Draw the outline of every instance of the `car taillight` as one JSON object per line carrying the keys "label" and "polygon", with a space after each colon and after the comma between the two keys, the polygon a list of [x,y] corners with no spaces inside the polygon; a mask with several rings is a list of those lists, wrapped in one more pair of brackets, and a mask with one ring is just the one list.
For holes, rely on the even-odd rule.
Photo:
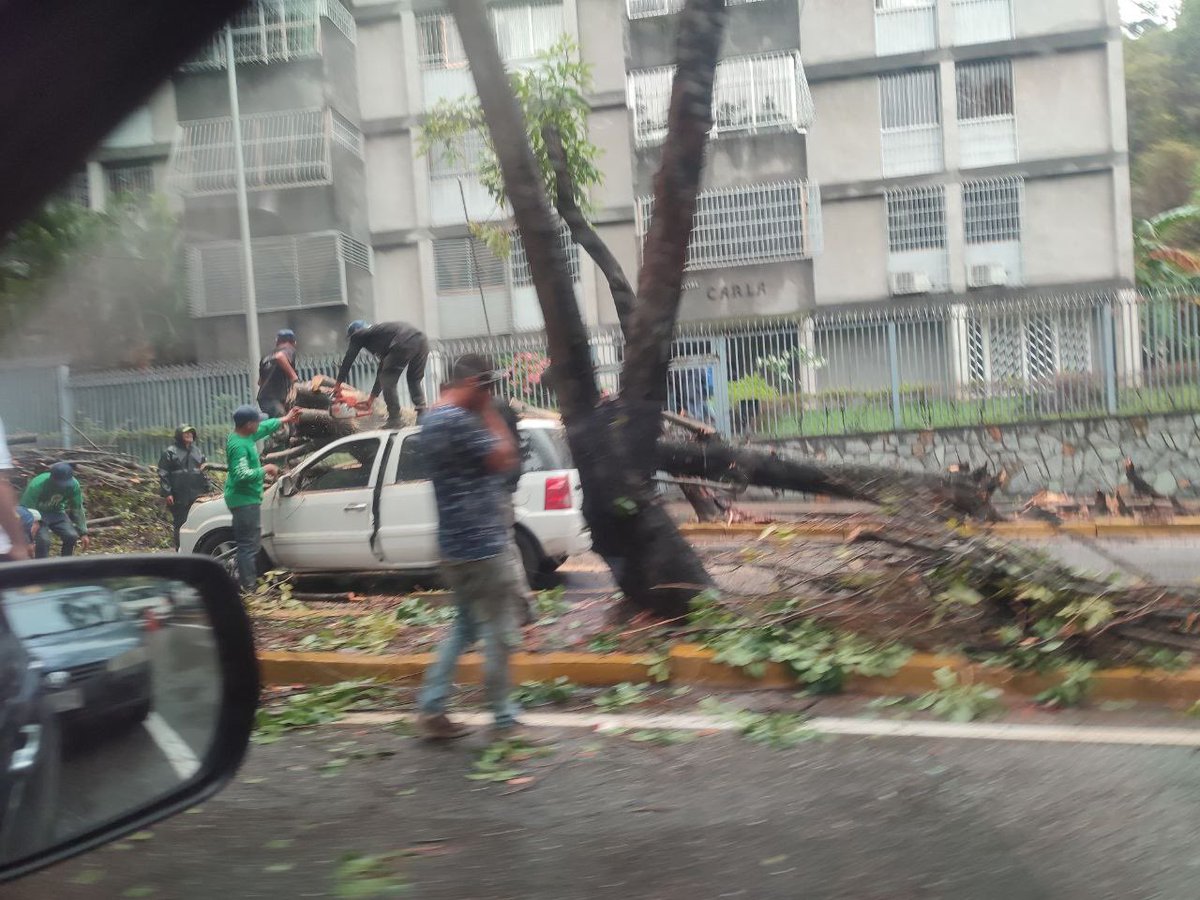
{"label": "car taillight", "polygon": [[548,511],[553,510],[566,510],[572,508],[570,478],[565,475],[551,475],[546,478],[545,484],[544,509]]}

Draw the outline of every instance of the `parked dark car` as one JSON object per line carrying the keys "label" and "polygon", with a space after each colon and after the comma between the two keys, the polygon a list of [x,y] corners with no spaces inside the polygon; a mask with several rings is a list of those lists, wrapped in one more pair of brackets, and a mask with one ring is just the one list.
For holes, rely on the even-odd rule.
{"label": "parked dark car", "polygon": [[61,760],[58,722],[49,707],[43,683],[41,663],[30,654],[13,632],[4,616],[0,614],[0,861],[14,860],[40,849],[53,841]]}
{"label": "parked dark car", "polygon": [[29,653],[40,662],[47,704],[67,726],[85,725],[90,721],[109,721],[118,716],[130,722],[142,722],[152,709],[152,678],[146,636],[139,622],[123,610],[113,592],[101,586],[83,586],[36,592],[5,592],[4,605],[11,628]]}

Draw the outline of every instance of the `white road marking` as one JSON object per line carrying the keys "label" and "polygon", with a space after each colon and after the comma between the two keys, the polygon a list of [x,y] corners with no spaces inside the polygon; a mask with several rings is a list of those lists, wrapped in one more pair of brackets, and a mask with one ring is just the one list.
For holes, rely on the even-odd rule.
{"label": "white road marking", "polygon": [[158,712],[152,712],[143,723],[144,727],[182,781],[188,781],[200,768],[200,761],[187,743],[165,720]]}
{"label": "white road marking", "polygon": [[[1074,726],[990,723],[954,723],[930,721],[902,721],[832,717],[816,717],[806,722],[814,729],[825,734],[846,735],[1088,744],[1106,744],[1152,746],[1200,747],[1200,729],[1148,727]],[[522,724],[533,727],[590,729],[666,729],[692,731],[732,731],[738,728],[728,720],[693,714],[635,714],[551,713],[526,712],[521,717]],[[362,712],[346,715],[337,725],[378,725],[414,719],[412,714]],[[474,726],[486,726],[492,721],[488,713],[463,713],[454,715],[455,720]]]}

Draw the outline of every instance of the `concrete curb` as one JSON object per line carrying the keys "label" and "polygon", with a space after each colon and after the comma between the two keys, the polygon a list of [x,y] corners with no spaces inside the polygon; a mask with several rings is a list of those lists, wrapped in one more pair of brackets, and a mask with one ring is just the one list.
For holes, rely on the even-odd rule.
{"label": "concrete curb", "polygon": [[[265,651],[259,653],[261,677],[266,685],[331,684],[348,680],[375,678],[393,682],[418,682],[434,659],[433,653],[378,656],[359,654]],[[1015,697],[1029,698],[1057,683],[1056,679],[1013,670],[985,667],[960,657],[915,653],[895,675],[888,677],[851,677],[846,692],[878,696],[920,693],[934,687],[934,671],[945,666],[956,670],[962,681],[998,687]],[[639,654],[515,653],[511,660],[510,677],[513,683],[552,680],[561,676],[583,686],[604,687],[626,682],[648,682],[655,658]],[[1200,667],[1174,674],[1155,670],[1122,668],[1097,671],[1089,698],[1100,701],[1133,701],[1160,704],[1191,704],[1200,700]],[[794,688],[797,683],[783,664],[768,664],[762,678],[754,678],[737,669],[715,661],[713,652],[697,645],[676,645],[670,649],[667,665],[671,683],[737,689]],[[455,679],[462,684],[480,684],[483,679],[483,657],[478,653],[464,655]]]}
{"label": "concrete curb", "polygon": [[[1168,523],[1152,525],[1129,521],[1070,521],[1058,526],[1043,522],[1004,522],[982,527],[972,525],[960,526],[971,533],[984,532],[1011,538],[1036,538],[1051,537],[1058,534],[1097,538],[1150,538],[1200,535],[1200,516],[1181,516]],[[807,522],[797,523],[780,522],[768,525],[741,523],[727,525],[717,524],[685,523],[679,527],[683,535],[708,536],[762,535],[766,533],[779,537],[787,536],[845,538],[855,528],[860,527],[861,521],[819,523]]]}

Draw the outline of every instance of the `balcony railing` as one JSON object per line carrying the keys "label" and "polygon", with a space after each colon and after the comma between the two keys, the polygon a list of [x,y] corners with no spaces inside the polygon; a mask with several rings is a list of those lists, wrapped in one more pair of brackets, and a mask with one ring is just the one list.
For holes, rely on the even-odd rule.
{"label": "balcony railing", "polygon": [[[340,232],[331,231],[259,238],[252,241],[257,306],[260,312],[279,311],[345,305],[348,297],[346,267],[352,265],[369,272],[371,268],[371,250],[366,244]],[[188,293],[193,316],[200,317],[241,314],[245,312],[245,290],[240,241],[223,241],[194,245],[187,248]]]}
{"label": "balcony railing", "polygon": [[[822,248],[822,226],[820,192],[817,185],[802,181],[764,184],[703,192],[698,195],[686,269],[700,270],[813,258]],[[639,239],[644,239],[649,231],[653,212],[653,196],[637,200],[637,223]]]}
{"label": "balcony railing", "polygon": [[[683,9],[686,0],[626,0],[628,19],[636,19],[670,15],[677,13]],[[761,0],[725,0],[725,6],[745,5],[756,2]]]}
{"label": "balcony railing", "polygon": [[936,49],[938,41],[938,24],[935,0],[876,0],[876,39],[877,55],[882,56],[901,54]]}
{"label": "balcony railing", "polygon": [[[267,64],[319,57],[322,52],[321,20],[327,19],[352,42],[357,38],[353,15],[337,0],[256,0],[251,5],[237,14],[232,21],[235,62]],[[225,31],[216,32],[195,57],[182,67],[186,71],[222,70],[226,65]]]}
{"label": "balcony railing", "polygon": [[[714,138],[729,134],[771,131],[802,131],[811,126],[814,118],[813,101],[799,51],[728,58],[717,65],[713,100]],[[629,103],[634,112],[635,141],[640,147],[661,143],[666,137],[668,113],[675,67],[667,66],[631,72],[628,83]]]}
{"label": "balcony railing", "polygon": [[1013,8],[1011,0],[953,0],[954,44],[959,45],[967,45],[1011,40],[1014,36]]}
{"label": "balcony railing", "polygon": [[[328,184],[332,182],[332,148],[335,144],[362,158],[362,133],[341,115],[330,109],[303,109],[241,116],[244,165],[247,188],[253,190],[288,188]],[[184,197],[228,193],[236,191],[236,161],[234,153],[232,118],[222,117],[180,123],[172,155],[170,185]]]}

